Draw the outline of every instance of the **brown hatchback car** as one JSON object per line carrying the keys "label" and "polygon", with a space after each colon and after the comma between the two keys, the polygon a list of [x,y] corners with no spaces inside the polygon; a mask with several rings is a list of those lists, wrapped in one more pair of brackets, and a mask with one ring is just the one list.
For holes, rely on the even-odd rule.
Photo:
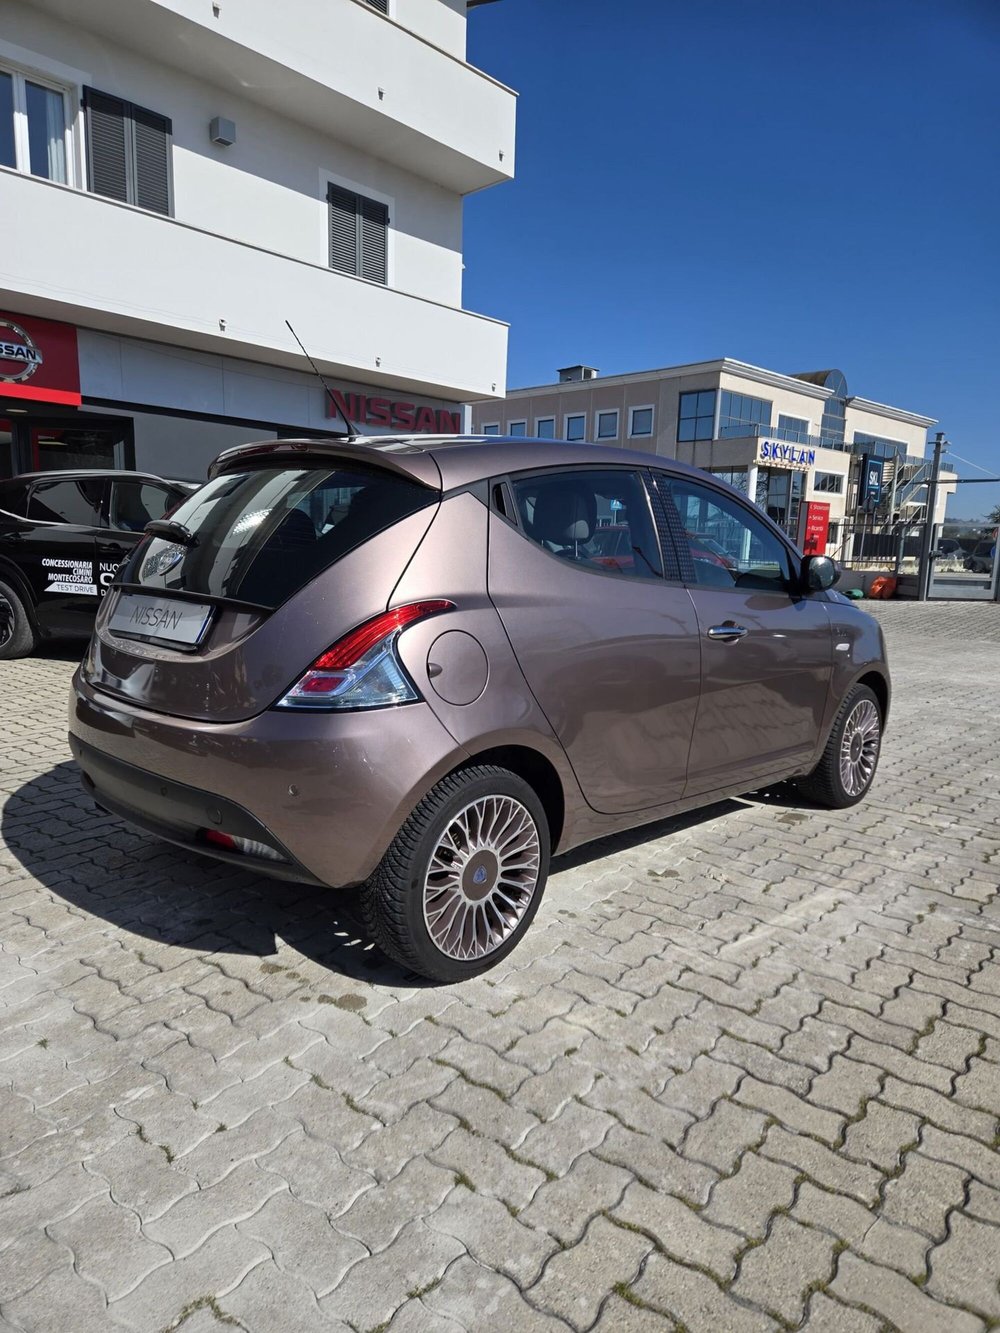
{"label": "brown hatchback car", "polygon": [[656,456],[566,442],[425,437],[274,442],[229,450],[213,463],[208,483],[148,531],[107,594],[71,696],[71,743],[87,789],[100,806],[174,843],[274,875],[330,886],[361,886],[362,913],[373,938],[394,960],[439,981],[458,981],[490,967],[513,949],[538,909],[553,851],[790,778],[810,800],[838,808],[858,802],[872,783],[891,693],[879,625],[833,590],[837,570],[827,557],[804,558],[757,508],[712,476]]}

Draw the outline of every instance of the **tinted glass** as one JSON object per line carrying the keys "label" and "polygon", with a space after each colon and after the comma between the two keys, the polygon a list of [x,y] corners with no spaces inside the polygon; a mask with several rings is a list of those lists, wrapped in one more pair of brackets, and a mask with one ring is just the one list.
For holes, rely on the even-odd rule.
{"label": "tinted glass", "polygon": [[607,411],[597,413],[597,439],[617,438],[618,430],[618,411]]}
{"label": "tinted glass", "polygon": [[10,514],[14,514],[21,517],[25,516],[26,509],[27,487],[23,484],[16,483],[9,485],[0,485],[0,508]]}
{"label": "tinted glass", "polygon": [[789,557],[783,544],[756,516],[738,502],[699,484],[674,478],[663,478],[660,483],[673,500],[685,531],[696,582],[707,586],[778,591],[785,591],[791,575]]}
{"label": "tinted glass", "polygon": [[653,412],[652,408],[641,408],[632,410],[630,435],[635,436],[648,436],[652,434]]}
{"label": "tinted glass", "polygon": [[13,168],[16,164],[14,124],[13,80],[10,74],[0,72],[0,165]]}
{"label": "tinted glass", "polygon": [[[277,606],[332,564],[379,532],[438,499],[438,493],[394,474],[345,464],[336,468],[269,468],[219,476],[184,501],[170,516],[196,535],[196,544],[184,547],[159,538],[142,544],[124,576],[125,581],[163,590],[182,590],[229,598],[266,606]],[[157,572],[155,556],[181,557],[162,572]]]}
{"label": "tinted glass", "polygon": [[660,557],[646,493],[639,474],[625,470],[583,470],[515,479],[513,485],[517,506],[526,535],[550,553],[587,569],[630,577],[661,577]]}
{"label": "tinted glass", "polygon": [[538,420],[536,434],[538,438],[547,439],[551,439],[555,437],[555,418],[543,418]]}
{"label": "tinted glass", "polygon": [[510,423],[508,429],[508,435],[517,438],[525,437],[527,433],[527,424],[525,420],[515,421]]}
{"label": "tinted glass", "polygon": [[500,431],[499,423],[490,423],[482,427],[482,435],[499,435]]}
{"label": "tinted glass", "polygon": [[677,438],[679,442],[691,442],[697,440],[707,440],[712,438],[714,429],[715,390],[683,393],[679,395],[679,417]]}
{"label": "tinted glass", "polygon": [[175,504],[180,497],[163,486],[137,481],[116,481],[112,483],[110,510],[110,526],[118,530],[140,533],[151,520],[162,518],[165,512]]}
{"label": "tinted glass", "polygon": [[28,519],[93,527],[99,525],[99,509],[104,485],[103,480],[67,480],[39,483],[33,486],[29,496]]}
{"label": "tinted glass", "polygon": [[583,441],[585,434],[585,417],[582,415],[567,416],[566,423],[566,439],[569,441]]}

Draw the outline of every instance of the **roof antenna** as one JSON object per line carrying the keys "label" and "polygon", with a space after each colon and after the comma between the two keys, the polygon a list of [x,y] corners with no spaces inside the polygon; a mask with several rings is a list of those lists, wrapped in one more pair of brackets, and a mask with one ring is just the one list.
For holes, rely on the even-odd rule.
{"label": "roof antenna", "polygon": [[329,399],[337,408],[348,429],[347,441],[352,442],[360,438],[361,433],[358,427],[346,414],[344,410],[337,401],[329,384],[318,368],[287,318],[285,322],[295,340],[325,389]]}

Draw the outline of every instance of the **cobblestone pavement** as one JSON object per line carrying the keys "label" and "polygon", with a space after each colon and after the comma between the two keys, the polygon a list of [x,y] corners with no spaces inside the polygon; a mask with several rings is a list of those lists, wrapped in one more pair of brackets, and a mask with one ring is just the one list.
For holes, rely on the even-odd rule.
{"label": "cobblestone pavement", "polygon": [[636,1330],[969,1331],[1000,1325],[1000,829],[1000,609],[991,605],[883,605],[896,685],[894,714],[875,791],[863,807],[831,815],[773,796],[736,801],[563,858],[529,937],[507,963],[473,984],[434,989],[398,972],[359,939],[338,895],[268,882],[173,851],[99,815],[79,791],[64,739],[64,704],[73,661],[65,654],[0,666],[4,848],[0,857],[0,1327],[19,1330],[280,1331]]}

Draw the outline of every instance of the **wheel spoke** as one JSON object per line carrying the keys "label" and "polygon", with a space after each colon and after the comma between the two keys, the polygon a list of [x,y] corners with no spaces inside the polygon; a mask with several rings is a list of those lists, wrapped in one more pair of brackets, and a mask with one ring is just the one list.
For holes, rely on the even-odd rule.
{"label": "wheel spoke", "polygon": [[861,699],[850,712],[844,726],[839,755],[839,769],[841,781],[846,793],[851,796],[861,796],[873,779],[880,747],[881,727],[878,709],[870,699]]}

